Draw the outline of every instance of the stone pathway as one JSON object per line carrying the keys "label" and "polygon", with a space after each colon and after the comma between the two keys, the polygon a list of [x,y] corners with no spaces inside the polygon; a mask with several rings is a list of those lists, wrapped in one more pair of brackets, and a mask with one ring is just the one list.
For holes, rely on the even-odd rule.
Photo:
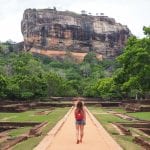
{"label": "stone pathway", "polygon": [[87,110],[86,114],[87,118],[87,122],[85,126],[85,131],[83,141],[84,142],[80,144],[76,144],[76,134],[74,116],[74,109],[71,109],[63,119],[57,124],[55,128],[48,133],[48,134],[34,150],[122,150],[122,149],[113,139],[106,131],[90,112],[86,109]]}

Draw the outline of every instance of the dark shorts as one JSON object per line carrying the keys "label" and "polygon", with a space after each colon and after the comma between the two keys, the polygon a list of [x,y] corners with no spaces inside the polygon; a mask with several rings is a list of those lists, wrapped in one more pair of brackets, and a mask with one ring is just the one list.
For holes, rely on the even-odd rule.
{"label": "dark shorts", "polygon": [[76,120],[76,125],[85,125],[85,121],[83,120]]}

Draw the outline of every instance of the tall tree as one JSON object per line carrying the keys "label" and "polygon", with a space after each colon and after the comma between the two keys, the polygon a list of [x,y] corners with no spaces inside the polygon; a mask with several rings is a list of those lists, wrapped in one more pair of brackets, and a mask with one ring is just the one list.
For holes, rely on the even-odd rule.
{"label": "tall tree", "polygon": [[124,53],[117,58],[118,62],[121,64],[121,68],[119,68],[116,72],[114,76],[114,81],[119,85],[120,85],[122,92],[125,92],[127,97],[130,96],[136,96],[136,98],[140,97],[143,95],[143,97],[147,97],[145,96],[149,95],[150,89],[150,45],[150,28],[144,27],[144,33],[148,36],[144,37],[146,38],[138,39],[135,37],[134,36],[129,39],[127,44],[124,50]]}

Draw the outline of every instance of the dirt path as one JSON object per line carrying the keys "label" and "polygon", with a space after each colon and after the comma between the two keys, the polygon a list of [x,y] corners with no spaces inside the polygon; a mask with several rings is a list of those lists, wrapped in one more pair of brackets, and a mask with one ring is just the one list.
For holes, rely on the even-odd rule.
{"label": "dirt path", "polygon": [[[46,150],[122,150],[122,149],[110,136],[98,122],[88,110],[87,111],[87,122],[85,128],[85,132],[82,144],[76,144],[76,133],[74,119],[74,110],[69,112],[65,122],[54,138],[51,137],[51,134],[43,139],[43,142],[42,142],[34,149],[37,150],[41,150],[41,148]],[[45,149],[44,147],[45,145]]]}

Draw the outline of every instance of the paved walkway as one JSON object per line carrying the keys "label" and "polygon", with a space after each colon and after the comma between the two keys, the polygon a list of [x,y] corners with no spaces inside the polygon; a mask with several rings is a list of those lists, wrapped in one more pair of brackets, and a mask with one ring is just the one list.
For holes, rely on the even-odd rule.
{"label": "paved walkway", "polygon": [[[85,127],[85,131],[83,141],[84,142],[80,144],[76,144],[76,134],[74,116],[74,109],[72,110],[70,110],[63,120],[58,123],[56,127],[51,131],[48,134],[34,150],[122,150],[122,149],[112,138],[99,123],[91,113],[86,109],[87,111],[86,113],[87,119]],[[63,121],[63,123],[64,123],[60,129],[60,127]],[[55,136],[56,131],[58,131],[58,132]],[[59,132],[58,130],[59,127]]]}

